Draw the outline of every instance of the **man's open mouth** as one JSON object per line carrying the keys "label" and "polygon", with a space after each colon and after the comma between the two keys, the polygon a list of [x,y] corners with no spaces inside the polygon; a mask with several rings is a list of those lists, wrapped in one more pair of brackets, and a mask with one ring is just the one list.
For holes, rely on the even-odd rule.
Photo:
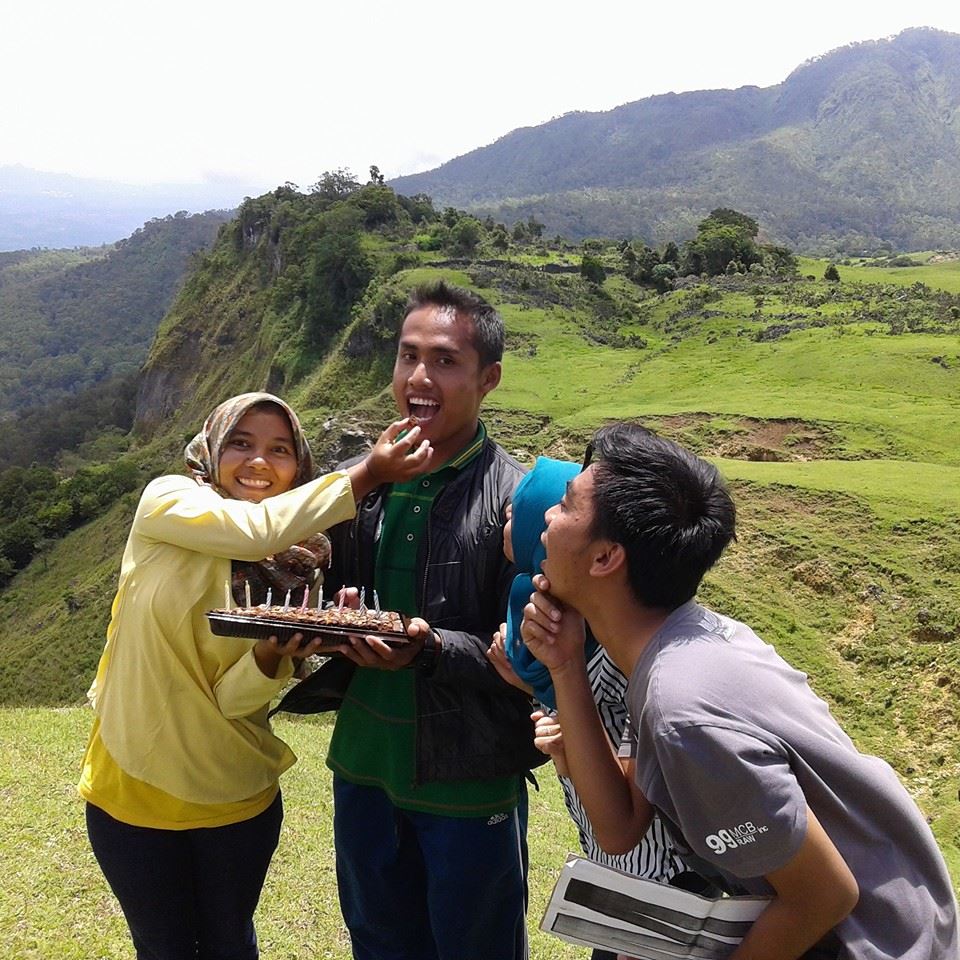
{"label": "man's open mouth", "polygon": [[439,412],[440,406],[439,402],[430,398],[416,397],[408,397],[407,402],[410,415],[415,416],[421,423],[429,421]]}

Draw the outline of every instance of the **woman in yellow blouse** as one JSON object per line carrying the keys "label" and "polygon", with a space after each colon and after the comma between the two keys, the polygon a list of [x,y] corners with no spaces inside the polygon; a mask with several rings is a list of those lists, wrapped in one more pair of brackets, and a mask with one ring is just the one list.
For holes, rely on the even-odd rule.
{"label": "woman in yellow blouse", "polygon": [[299,634],[286,642],[213,636],[204,613],[224,605],[224,583],[231,583],[236,601],[243,602],[250,583],[253,603],[261,603],[286,549],[355,514],[355,502],[379,483],[409,479],[429,468],[432,449],[407,420],[390,425],[361,464],[314,479],[309,447],[295,413],[271,394],[251,393],[230,399],[215,409],[184,453],[190,476],[162,476],[145,487],[125,548],[105,646],[89,696],[96,714],[78,788],[87,805],[87,828],[95,855],[123,910],[140,960],[252,960],[258,956],[253,917],[283,815],[278,778],[297,758],[272,732],[267,716],[270,700],[285,686],[293,671],[292,657],[312,654],[320,641],[299,648]]}

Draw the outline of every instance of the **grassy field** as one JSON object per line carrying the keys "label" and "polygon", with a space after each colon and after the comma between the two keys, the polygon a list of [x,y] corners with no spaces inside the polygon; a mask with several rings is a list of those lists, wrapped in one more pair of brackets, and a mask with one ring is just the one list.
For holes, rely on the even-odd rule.
{"label": "grassy field", "polygon": [[[90,852],[83,822],[83,806],[75,788],[91,715],[85,708],[0,709],[0,783],[5,828],[0,843],[3,882],[0,886],[0,940],[5,946],[5,957],[27,960],[132,960],[133,954],[122,915]],[[339,915],[332,847],[332,806],[329,774],[323,762],[331,726],[314,720],[280,719],[275,728],[290,743],[300,760],[284,777],[285,825],[256,917],[262,952],[270,960],[349,960],[349,941]],[[587,953],[536,929],[566,853],[577,849],[576,835],[564,808],[559,786],[549,766],[538,777],[542,789],[530,793],[531,901],[530,905],[531,955],[539,960],[573,960]]]}
{"label": "grassy field", "polygon": [[[821,437],[810,457],[847,459],[869,457],[960,464],[960,404],[960,333],[918,332],[894,337],[880,332],[872,321],[856,319],[861,300],[829,302],[844,311],[826,319],[821,304],[812,310],[786,291],[781,294],[726,294],[698,306],[675,299],[649,307],[636,321],[618,329],[643,337],[647,345],[639,349],[593,344],[585,350],[583,325],[567,309],[503,307],[511,333],[528,344],[527,351],[514,351],[505,360],[503,382],[489,402],[495,408],[540,412],[559,433],[581,433],[606,419],[710,414],[719,430],[725,417],[732,433],[738,416],[767,421],[792,421]],[[757,339],[780,327],[784,331],[774,339]],[[762,312],[756,313],[756,300],[762,300]]]}
{"label": "grassy field", "polygon": [[[872,284],[889,283],[907,286],[918,282],[953,293],[960,293],[960,257],[955,256],[949,259],[939,259],[936,253],[910,255],[919,266],[896,267],[876,266],[868,265],[869,261],[855,260],[849,265],[839,264],[837,268],[842,281]],[[807,258],[799,258],[800,272],[821,278],[830,261]]]}

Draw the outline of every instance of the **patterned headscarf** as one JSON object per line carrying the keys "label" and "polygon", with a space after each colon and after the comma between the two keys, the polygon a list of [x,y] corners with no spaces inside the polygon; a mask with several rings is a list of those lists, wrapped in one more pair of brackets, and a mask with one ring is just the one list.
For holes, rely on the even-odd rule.
{"label": "patterned headscarf", "polygon": [[257,405],[272,404],[279,408],[286,416],[290,424],[295,446],[298,468],[292,486],[299,486],[314,478],[314,466],[310,448],[298,418],[292,409],[281,399],[271,394],[262,392],[252,392],[236,396],[220,404],[206,419],[201,430],[184,448],[184,456],[188,470],[201,483],[211,484],[223,497],[228,495],[219,485],[219,462],[225,445],[235,427],[247,412]]}
{"label": "patterned headscarf", "polygon": [[[245,414],[258,405],[272,404],[285,414],[291,427],[298,464],[292,487],[296,487],[313,479],[315,470],[309,445],[297,415],[283,400],[269,393],[253,392],[234,397],[220,404],[207,418],[201,430],[184,448],[184,457],[188,470],[198,483],[210,485],[223,497],[230,496],[219,483],[219,463],[224,448],[232,432]],[[234,560],[232,564],[232,592],[237,603],[244,603],[248,583],[254,604],[265,602],[268,588],[280,603],[288,590],[296,596],[315,581],[317,570],[327,567],[330,557],[330,542],[323,533],[319,532],[306,541],[292,546],[282,553],[253,563]]]}

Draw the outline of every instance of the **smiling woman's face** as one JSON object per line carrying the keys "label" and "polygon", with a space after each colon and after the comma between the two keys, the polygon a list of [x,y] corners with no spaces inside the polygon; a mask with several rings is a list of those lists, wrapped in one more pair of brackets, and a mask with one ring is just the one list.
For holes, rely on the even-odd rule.
{"label": "smiling woman's face", "polygon": [[219,485],[231,498],[257,502],[287,491],[294,483],[298,466],[295,443],[288,419],[278,409],[267,406],[253,408],[244,415],[233,429],[224,445],[219,462]]}

